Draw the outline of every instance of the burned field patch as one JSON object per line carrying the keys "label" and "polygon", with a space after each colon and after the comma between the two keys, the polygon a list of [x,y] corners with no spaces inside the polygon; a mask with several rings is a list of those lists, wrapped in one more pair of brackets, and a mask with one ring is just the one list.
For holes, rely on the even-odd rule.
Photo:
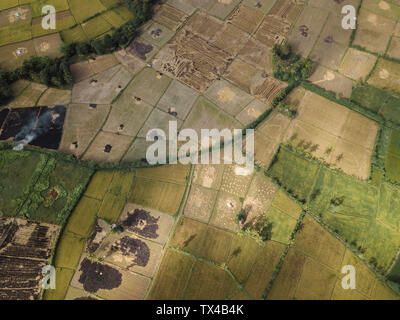
{"label": "burned field patch", "polygon": [[125,207],[118,222],[126,231],[147,239],[152,240],[158,243],[163,244],[167,241],[169,233],[174,223],[173,217],[156,211],[152,209],[145,208],[134,204],[128,203]]}
{"label": "burned field patch", "polygon": [[122,281],[122,274],[116,269],[110,266],[96,262],[93,262],[86,258],[81,263],[79,271],[82,272],[80,276],[78,281],[82,284],[85,291],[92,293],[96,293],[98,290],[103,289],[111,290],[120,286]]}
{"label": "burned field patch", "polygon": [[0,124],[4,121],[0,136],[0,140],[8,140],[12,138],[16,143],[28,144],[48,149],[58,149],[61,141],[66,110],[65,106],[57,106],[53,108],[45,107],[19,108],[10,110],[6,116],[7,110],[6,108],[0,115]]}
{"label": "burned field patch", "polygon": [[106,236],[109,230],[110,230],[110,226],[103,220],[99,219],[96,222],[90,235],[86,246],[86,250],[89,254],[93,254],[99,247],[102,241]]}
{"label": "burned field patch", "polygon": [[150,257],[150,249],[148,245],[140,239],[132,238],[128,236],[124,236],[116,242],[111,246],[111,252],[118,251],[123,255],[121,256],[128,257],[130,264],[126,267],[130,268],[136,266],[146,267],[149,261]]}
{"label": "burned field patch", "polygon": [[[30,108],[24,108],[12,109],[9,113],[4,122],[0,136],[0,140],[7,140],[11,138],[16,137],[19,132],[26,126],[35,121],[36,121],[37,117],[39,113],[40,109],[39,107],[34,107]],[[31,124],[29,130],[27,126],[27,135],[34,125]]]}
{"label": "burned field patch", "polygon": [[150,212],[143,209],[136,208],[133,212],[127,212],[127,219],[122,222],[123,226],[128,228],[131,231],[148,238],[156,238],[160,235],[157,234],[158,226],[158,222],[159,218],[156,218],[150,215]]}
{"label": "burned field patch", "polygon": [[51,251],[55,243],[58,227],[54,225],[23,220],[21,219],[4,218],[0,220],[0,300],[19,299],[36,299],[40,296],[42,267],[46,265],[51,253]]}
{"label": "burned field patch", "polygon": [[61,141],[63,129],[64,119],[65,121],[66,108],[63,106],[57,106],[53,108],[42,107],[39,113],[38,122],[32,133],[37,136],[30,144],[36,146],[43,148],[56,150],[59,146]]}

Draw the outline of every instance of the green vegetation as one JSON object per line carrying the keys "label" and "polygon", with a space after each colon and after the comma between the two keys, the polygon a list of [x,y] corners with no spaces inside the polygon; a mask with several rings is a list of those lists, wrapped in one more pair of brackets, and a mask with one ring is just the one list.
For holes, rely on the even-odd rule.
{"label": "green vegetation", "polygon": [[64,45],[61,50],[64,55],[69,58],[75,55],[88,55],[93,53],[100,54],[104,54],[115,51],[116,49],[125,47],[131,43],[134,38],[138,35],[138,28],[146,21],[151,18],[153,4],[157,2],[157,0],[124,0],[124,2],[133,14],[134,18],[120,27],[114,30],[111,35],[107,33],[103,38],[99,38],[83,42],[74,42]]}
{"label": "green vegetation", "polygon": [[365,257],[380,273],[384,273],[388,268],[400,245],[400,235],[397,231],[400,225],[400,218],[394,213],[399,211],[398,205],[400,197],[400,192],[398,188],[391,186],[387,183],[373,184],[350,177],[292,152],[285,147],[281,147],[273,163],[266,173],[272,177],[287,191],[298,198],[304,200],[307,208],[325,224],[358,251],[361,257]]}
{"label": "green vegetation", "polygon": [[299,54],[294,53],[290,45],[286,41],[283,45],[275,44],[273,48],[273,56],[272,60],[273,64],[273,69],[274,77],[280,80],[288,82],[299,82],[307,79],[311,75],[313,63],[310,59],[301,57]]}
{"label": "green vegetation", "polygon": [[283,114],[292,119],[296,117],[297,113],[297,107],[296,107],[292,105],[288,105],[282,102],[279,102],[277,106],[278,111]]}
{"label": "green vegetation", "polygon": [[357,104],[370,110],[376,114],[381,116],[383,120],[389,124],[400,125],[400,115],[399,111],[400,102],[400,98],[392,95],[385,91],[371,86],[366,84],[362,84],[357,86],[352,90],[351,101]]}
{"label": "green vegetation", "polygon": [[314,182],[315,176],[319,167],[318,163],[309,161],[295,154],[286,147],[281,146],[279,151],[272,162],[267,174],[270,176],[291,195],[300,202],[305,203],[308,195],[309,195]]}
{"label": "green vegetation", "polygon": [[0,184],[0,211],[5,216],[22,216],[30,219],[63,225],[82,194],[94,170],[88,166],[82,166],[79,161],[73,162],[69,162],[58,157],[53,156],[49,154],[31,151],[22,151],[4,150],[0,152],[0,174],[2,178]]}

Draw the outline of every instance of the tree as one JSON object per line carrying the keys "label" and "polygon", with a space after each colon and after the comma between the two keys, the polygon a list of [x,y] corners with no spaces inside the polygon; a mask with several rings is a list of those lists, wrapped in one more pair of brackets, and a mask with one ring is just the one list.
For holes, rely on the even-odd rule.
{"label": "tree", "polygon": [[106,52],[103,41],[99,39],[98,39],[91,41],[91,45],[96,53],[100,55],[105,54]]}
{"label": "tree", "polygon": [[93,48],[91,47],[90,43],[86,42],[81,42],[83,43],[78,43],[76,47],[76,53],[79,54],[83,55],[87,55],[93,52]]}
{"label": "tree", "polygon": [[77,43],[72,43],[70,44],[63,44],[61,48],[61,51],[64,56],[68,58],[72,57],[73,56],[77,53],[76,51]]}
{"label": "tree", "polygon": [[2,105],[6,103],[12,96],[12,91],[10,85],[11,82],[10,81],[9,73],[4,71],[0,69],[0,105]]}

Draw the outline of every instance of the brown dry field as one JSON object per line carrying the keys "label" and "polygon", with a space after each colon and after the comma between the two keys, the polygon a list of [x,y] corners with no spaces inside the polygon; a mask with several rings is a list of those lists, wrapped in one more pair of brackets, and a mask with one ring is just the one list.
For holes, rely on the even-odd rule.
{"label": "brown dry field", "polygon": [[[103,163],[108,162],[118,162],[122,157],[132,141],[132,137],[126,136],[100,131],[96,137],[91,144],[87,151],[83,156],[83,160],[92,160]],[[112,147],[110,152],[105,151],[108,145]]]}
{"label": "brown dry field", "polygon": [[90,77],[94,74],[92,70],[88,61],[81,61],[70,66],[70,70],[72,74],[73,79],[75,83],[81,82],[81,81]]}
{"label": "brown dry field", "polygon": [[230,193],[239,197],[244,197],[251,182],[253,177],[253,173],[245,172],[245,168],[241,166],[232,164],[234,165],[225,165],[223,177],[221,186],[220,190]]}
{"label": "brown dry field", "polygon": [[[320,2],[320,6],[325,9],[329,5],[335,5],[334,14],[330,14],[322,31],[320,35],[320,39],[325,39],[329,36],[332,37],[335,43],[341,44],[347,47],[349,43],[351,35],[353,30],[351,29],[346,30],[342,28],[341,21],[342,23],[343,16],[341,13],[342,6],[339,5],[333,1],[329,2],[322,0],[315,0]],[[350,0],[353,2],[359,2],[359,0]]]}
{"label": "brown dry field", "polygon": [[400,64],[387,60],[380,58],[378,63],[373,73],[368,81],[368,83],[378,88],[392,92],[400,93]]}
{"label": "brown dry field", "polygon": [[317,8],[311,7],[306,7],[302,12],[296,23],[292,32],[289,38],[289,42],[293,47],[294,50],[303,56],[308,56],[312,49],[328,17],[328,11]]}
{"label": "brown dry field", "polygon": [[239,52],[247,46],[247,42],[249,38],[249,35],[237,27],[231,24],[226,23],[219,29],[211,39],[211,43],[219,48],[236,56]]}
{"label": "brown dry field", "polygon": [[139,58],[134,55],[131,54],[124,49],[121,50],[116,52],[115,51],[114,55],[119,62],[130,72],[134,75],[138,73],[138,72],[146,66],[145,62]]}
{"label": "brown dry field", "polygon": [[271,47],[276,43],[281,43],[286,40],[289,33],[291,27],[291,23],[285,19],[281,19],[275,15],[271,15],[266,16],[262,22],[255,35],[255,39],[261,43],[266,46]]}
{"label": "brown dry field", "polygon": [[277,186],[268,178],[261,172],[256,172],[252,181],[250,185],[247,193],[243,203],[243,208],[247,213],[247,217],[246,222],[250,222],[257,217],[267,212],[273,201],[275,194],[277,190]]}
{"label": "brown dry field", "polygon": [[70,103],[71,101],[71,91],[69,90],[64,90],[52,88],[48,88],[41,96],[37,104],[37,105],[42,106],[62,105],[66,105]]}
{"label": "brown dry field", "polygon": [[[72,91],[72,103],[90,103],[105,104],[110,103],[129,82],[133,76],[129,72],[119,65],[111,68],[94,76],[75,84]],[[97,82],[92,82],[92,80],[97,80]]]}
{"label": "brown dry field", "polygon": [[153,61],[154,67],[161,72],[165,72],[170,76],[174,77],[196,90],[203,92],[210,86],[212,82],[221,76],[234,57],[213,44],[208,42],[222,26],[222,22],[203,13],[195,13],[188,21],[183,29],[179,31],[176,37],[168,44],[162,48]]}
{"label": "brown dry field", "polygon": [[335,42],[329,42],[328,38],[319,38],[310,55],[310,58],[316,63],[320,64],[329,68],[336,71],[339,67],[343,57],[347,49],[346,45],[339,44]]}
{"label": "brown dry field", "polygon": [[273,113],[256,128],[254,137],[255,141],[255,158],[256,164],[262,167],[267,168],[284,136],[285,133],[291,121],[286,117],[279,113]]}
{"label": "brown dry field", "polygon": [[270,47],[264,45],[260,42],[254,39],[255,38],[250,38],[239,52],[239,57],[246,62],[252,64],[256,67],[262,69],[271,74],[272,72],[272,52]]}
{"label": "brown dry field", "polygon": [[[285,141],[289,141],[294,145],[309,143],[309,148],[314,147],[313,155],[326,161],[336,165],[346,173],[362,179],[367,179],[369,175],[370,159],[375,145],[375,141],[378,130],[378,124],[372,120],[365,117],[342,106],[329,101],[307,91],[300,103],[297,117],[291,124],[285,136]],[[331,153],[326,152],[328,148],[333,148]],[[338,160],[339,155],[342,159]]]}
{"label": "brown dry field", "polygon": [[204,187],[219,190],[222,182],[222,178],[224,170],[224,165],[196,165],[193,178],[191,183],[200,185]]}
{"label": "brown dry field", "polygon": [[212,216],[210,220],[210,224],[223,229],[229,230],[236,233],[239,229],[238,225],[235,221],[236,216],[238,215],[241,209],[242,205],[239,197],[223,191],[219,191]]}
{"label": "brown dry field", "polygon": [[225,80],[221,80],[215,82],[204,94],[215,103],[222,109],[231,115],[234,116],[241,112],[245,106],[247,106],[254,98],[250,95],[226,81]]}
{"label": "brown dry field", "polygon": [[[59,151],[67,153],[71,153],[79,157],[83,154],[89,145],[100,129],[106,118],[110,108],[108,105],[97,105],[96,109],[90,108],[89,105],[83,104],[70,104],[67,108],[66,118],[64,124],[63,134],[60,146]],[[78,142],[78,146],[73,145],[72,142]]]}
{"label": "brown dry field", "polygon": [[31,82],[21,93],[21,94],[9,103],[8,106],[10,108],[19,107],[17,108],[26,107],[31,107],[36,104],[36,103],[47,88],[47,86],[40,84]]}
{"label": "brown dry field", "polygon": [[286,86],[286,84],[270,76],[264,71],[260,70],[238,58],[237,57],[229,67],[224,75],[225,78],[233,83],[246,92],[254,96],[264,102],[271,102],[274,97]]}
{"label": "brown dry field", "polygon": [[348,77],[354,80],[365,80],[368,75],[371,71],[375,64],[377,57],[371,54],[351,48],[350,47],[346,53],[339,68],[339,72]]}
{"label": "brown dry field", "polygon": [[[343,6],[342,3],[335,1],[315,0],[308,0],[308,4],[310,5],[328,10],[337,15],[340,15]],[[360,0],[346,0],[346,4],[352,5],[356,8],[357,8],[360,2]]]}
{"label": "brown dry field", "polygon": [[208,223],[212,213],[215,203],[217,196],[217,191],[199,186],[192,185],[186,204],[184,211],[184,215],[193,219],[198,220],[205,223]]}
{"label": "brown dry field", "polygon": [[252,9],[246,6],[239,6],[231,15],[228,19],[231,23],[249,34],[253,34],[263,19],[263,14],[260,12]]}
{"label": "brown dry field", "polygon": [[61,53],[60,55],[59,49],[61,45],[62,42],[59,34],[51,34],[53,35],[49,35],[37,38],[34,38],[33,41],[37,55],[40,56],[48,56],[52,58],[60,57]]}
{"label": "brown dry field", "polygon": [[389,56],[396,59],[400,59],[400,38],[398,37],[393,37],[391,41],[391,42],[390,46],[387,52],[388,56]]}
{"label": "brown dry field", "polygon": [[326,90],[336,93],[345,98],[350,98],[352,90],[354,84],[353,80],[350,79],[340,74],[325,67],[320,65],[316,65],[315,69],[309,80],[313,84],[323,88]]}
{"label": "brown dry field", "polygon": [[363,7],[360,11],[358,18],[358,23],[356,35],[353,44],[363,47],[369,51],[383,54],[386,50],[387,45],[390,40],[390,38],[393,33],[396,22],[392,20],[367,10]]}
{"label": "brown dry field", "polygon": [[184,23],[187,18],[187,15],[182,11],[167,4],[163,4],[158,8],[155,9],[155,13],[153,17],[153,20],[164,25],[170,29],[173,30],[177,30],[179,26],[183,23]]}
{"label": "brown dry field", "polygon": [[177,80],[173,80],[163,95],[160,99],[157,104],[157,108],[165,112],[176,112],[176,117],[181,120],[187,119],[186,118],[197,98],[199,94],[194,90],[185,85]]}
{"label": "brown dry field", "polygon": [[240,122],[245,126],[246,126],[253,122],[257,119],[265,112],[271,108],[271,106],[256,99],[255,99],[242,110],[236,117],[236,119]]}

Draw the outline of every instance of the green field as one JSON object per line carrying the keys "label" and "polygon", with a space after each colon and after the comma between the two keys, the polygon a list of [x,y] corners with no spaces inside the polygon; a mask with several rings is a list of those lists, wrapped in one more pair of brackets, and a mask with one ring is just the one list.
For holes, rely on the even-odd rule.
{"label": "green field", "polygon": [[400,124],[400,99],[394,96],[383,90],[374,87],[369,85],[364,85],[355,87],[352,91],[351,100],[363,107],[383,116],[384,120],[387,121],[392,122],[396,124]]}
{"label": "green field", "polygon": [[268,174],[287,190],[286,191],[299,200],[305,202],[312,188],[318,168],[318,164],[304,159],[302,157],[298,156],[286,148],[282,146],[277,156],[277,157],[268,170]]}
{"label": "green field", "polygon": [[279,181],[285,189],[295,194],[300,194],[305,199],[309,198],[308,208],[333,230],[356,249],[360,251],[381,273],[387,270],[400,245],[400,234],[397,230],[400,225],[400,216],[396,215],[400,190],[385,183],[381,183],[380,187],[367,182],[361,181],[325,167],[321,167],[315,182],[313,178],[316,172],[316,165],[314,161],[308,160],[289,151],[285,148],[281,148],[276,161],[267,172]]}
{"label": "green field", "polygon": [[69,215],[71,210],[85,188],[88,181],[92,174],[92,170],[72,163],[59,160],[47,155],[29,151],[16,152],[11,150],[0,151],[0,174],[2,178],[0,184],[1,193],[0,198],[0,211],[6,216],[23,216],[35,220],[46,222],[62,224]]}

